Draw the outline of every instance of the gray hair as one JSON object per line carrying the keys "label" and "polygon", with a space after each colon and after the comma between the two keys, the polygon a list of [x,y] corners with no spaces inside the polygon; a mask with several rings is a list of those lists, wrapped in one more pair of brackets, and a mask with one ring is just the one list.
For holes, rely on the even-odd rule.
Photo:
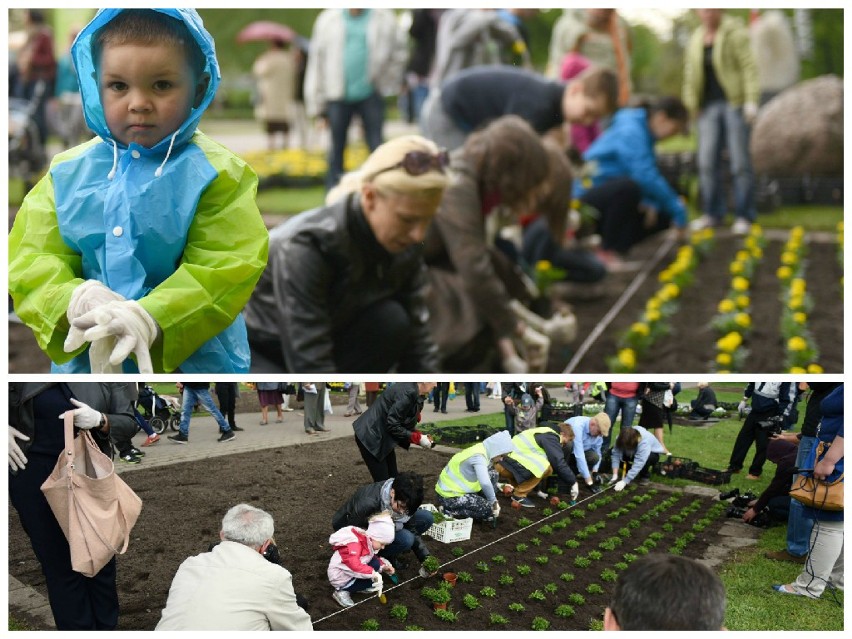
{"label": "gray hair", "polygon": [[222,521],[222,531],[225,540],[232,541],[255,548],[260,546],[269,539],[273,537],[274,531],[274,524],[272,516],[268,513],[258,508],[243,503],[235,506],[228,510]]}

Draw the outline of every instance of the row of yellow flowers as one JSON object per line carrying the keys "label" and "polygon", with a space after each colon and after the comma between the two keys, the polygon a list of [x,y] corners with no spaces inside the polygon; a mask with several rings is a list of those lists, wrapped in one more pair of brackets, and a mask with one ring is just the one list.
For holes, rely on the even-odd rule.
{"label": "row of yellow flowers", "polygon": [[785,343],[785,367],[790,373],[799,374],[809,373],[814,374],[822,373],[823,369],[816,361],[818,354],[812,337],[807,326],[808,314],[812,308],[812,301],[806,290],[806,280],[804,279],[806,246],[804,239],[805,232],[801,226],[795,226],[790,232],[781,256],[782,263],[776,272],[781,284],[782,313],[781,318],[781,333]]}
{"label": "row of yellow flowers", "polygon": [[689,244],[680,247],[673,261],[658,274],[659,288],[647,302],[638,321],[634,322],[619,340],[619,350],[615,356],[607,358],[607,366],[612,373],[630,373],[635,371],[638,358],[645,354],[654,342],[670,331],[669,319],[678,309],[677,302],[684,288],[693,283],[695,270],[698,264],[712,249],[714,234],[713,229],[709,228],[692,233]]}
{"label": "row of yellow flowers", "polygon": [[762,228],[758,224],[754,224],[749,233],[744,239],[742,248],[738,250],[729,267],[732,282],[726,295],[719,303],[717,309],[718,313],[710,323],[720,335],[716,343],[715,367],[717,372],[724,373],[740,370],[748,351],[743,347],[744,341],[750,333],[752,326],[750,289],[755,267],[762,260],[765,241]]}
{"label": "row of yellow flowers", "polygon": [[[290,148],[274,151],[256,151],[244,153],[242,157],[257,174],[261,180],[272,177],[281,176],[297,178],[312,178],[321,179],[327,173],[327,163],[325,151]],[[344,168],[348,171],[354,170],[364,162],[368,155],[367,147],[360,143],[347,147],[344,153]]]}

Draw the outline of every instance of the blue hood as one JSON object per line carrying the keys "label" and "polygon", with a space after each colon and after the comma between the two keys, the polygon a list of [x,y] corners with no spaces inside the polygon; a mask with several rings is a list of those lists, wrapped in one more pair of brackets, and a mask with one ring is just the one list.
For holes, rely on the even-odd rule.
{"label": "blue hood", "polygon": [[[78,74],[84,110],[85,119],[89,128],[104,140],[114,140],[107,126],[99,92],[98,70],[92,55],[92,39],[96,32],[120,13],[124,9],[101,9],[79,34],[72,46],[72,58]],[[192,137],[204,112],[212,101],[221,79],[221,75],[215,52],[214,40],[204,28],[201,16],[193,9],[152,9],[179,20],[185,24],[203,53],[206,60],[204,71],[210,75],[210,81],[200,107],[193,109],[180,128],[174,145],[182,145]],[[156,153],[165,152],[169,144],[171,135],[156,144],[150,151]]]}

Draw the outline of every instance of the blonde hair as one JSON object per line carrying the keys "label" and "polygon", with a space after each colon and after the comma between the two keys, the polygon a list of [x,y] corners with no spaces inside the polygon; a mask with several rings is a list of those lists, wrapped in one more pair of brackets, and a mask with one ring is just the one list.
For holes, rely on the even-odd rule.
{"label": "blonde hair", "polygon": [[450,177],[447,168],[444,172],[432,167],[424,174],[412,176],[403,167],[391,168],[401,162],[407,153],[419,150],[436,156],[440,151],[439,147],[432,141],[417,135],[407,135],[392,139],[375,149],[357,170],[344,175],[337,186],[330,190],[326,197],[326,204],[332,204],[343,197],[360,190],[364,183],[370,183],[382,194],[430,198],[443,192],[450,182]]}

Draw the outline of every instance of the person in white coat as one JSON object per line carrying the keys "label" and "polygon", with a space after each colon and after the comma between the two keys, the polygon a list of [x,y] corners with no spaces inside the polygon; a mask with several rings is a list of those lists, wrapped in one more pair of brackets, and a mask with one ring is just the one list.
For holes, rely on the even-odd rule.
{"label": "person in white coat", "polygon": [[167,602],[155,630],[225,630],[238,631],[261,630],[312,630],[311,617],[298,605],[289,571],[272,560],[277,554],[273,539],[274,525],[272,516],[264,511],[246,504],[237,504],[224,515],[220,535],[221,542],[210,551],[187,559],[180,565],[170,587]]}

